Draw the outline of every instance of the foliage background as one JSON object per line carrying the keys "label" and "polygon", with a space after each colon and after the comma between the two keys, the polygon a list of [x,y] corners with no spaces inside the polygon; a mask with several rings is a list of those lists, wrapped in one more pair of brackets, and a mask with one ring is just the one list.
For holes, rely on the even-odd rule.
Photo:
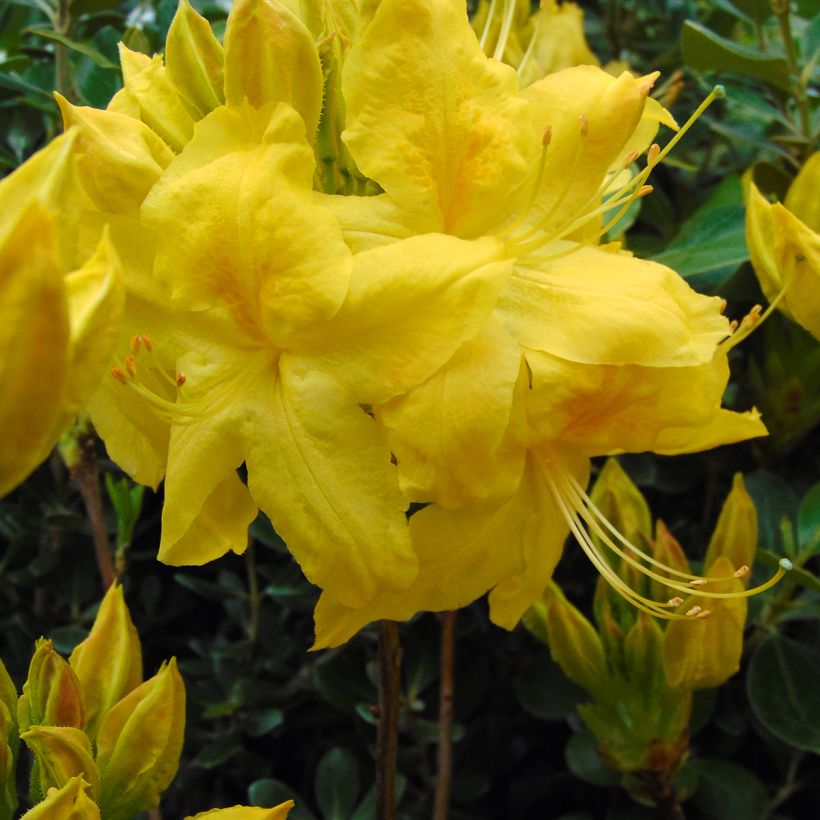
{"label": "foliage background", "polygon": [[[171,654],[178,657],[189,693],[187,739],[179,776],[163,800],[165,818],[241,802],[267,805],[295,796],[294,819],[364,820],[372,816],[376,633],[371,627],[341,649],[311,654],[312,610],[318,592],[307,583],[266,520],[257,520],[247,556],[226,558],[208,567],[175,569],[156,562],[162,496],[147,491],[127,552],[126,596],[141,636],[149,675]],[[776,556],[799,550],[805,572],[753,604],[743,670],[721,688],[699,693],[691,727],[691,757],[678,778],[688,817],[734,820],[814,817],[820,800],[820,582],[814,576],[820,544],[820,345],[777,313],[736,352],[727,403],[739,409],[756,403],[773,433],[768,440],[675,459],[639,454],[622,463],[696,563],[702,555],[734,471],[744,471],[761,520],[760,548]],[[703,117],[657,176],[626,237],[630,249],[676,267],[696,288],[728,297],[730,315],[738,317],[761,298],[745,252],[740,176],[750,164],[763,161],[770,189],[783,191],[805,146],[790,131],[789,95],[778,83],[778,35],[766,1],[602,0],[584,3],[590,44],[601,60],[622,59],[639,72],[659,68],[666,79],[683,70],[683,84],[671,108],[681,122],[716,79],[709,66],[719,66],[730,97]],[[574,709],[586,696],[552,662],[546,649],[521,628],[510,635],[490,625],[481,601],[458,615],[455,770],[452,818],[541,818],[630,820],[657,815],[628,797],[617,774],[606,769]],[[46,0],[6,0],[0,7],[0,166],[8,172],[59,132],[54,86],[78,103],[103,107],[119,85],[116,44],[120,40],[149,54],[160,49],[176,5],[170,1],[79,0],[53,9]],[[65,654],[87,633],[101,593],[89,532],[79,493],[56,455],[0,505],[0,654],[21,686],[35,637],[48,634]],[[401,818],[429,817],[434,775],[439,640],[437,616],[425,615],[402,627],[404,682],[400,760]],[[588,610],[596,576],[578,549],[569,544],[556,576],[573,601]],[[795,4],[795,35],[806,60],[820,43],[820,25],[808,0]],[[763,57],[751,68],[698,41],[687,21]],[[194,5],[221,27],[228,4],[205,0]],[[109,498],[106,513],[112,540],[124,530],[122,517]],[[102,470],[118,481],[123,477],[99,450]],[[69,59],[55,69],[55,51]],[[131,497],[124,483],[116,498]]]}

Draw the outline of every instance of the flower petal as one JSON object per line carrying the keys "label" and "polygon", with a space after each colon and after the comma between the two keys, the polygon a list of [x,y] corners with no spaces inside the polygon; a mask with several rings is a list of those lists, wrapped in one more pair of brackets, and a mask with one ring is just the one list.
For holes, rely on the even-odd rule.
{"label": "flower petal", "polygon": [[400,487],[409,500],[418,502],[433,501],[445,507],[459,506],[493,497],[509,496],[515,491],[523,468],[523,451],[500,452],[502,440],[509,424],[514,389],[521,367],[521,350],[496,319],[491,319],[476,338],[464,343],[445,366],[418,387],[375,409],[377,417],[386,430],[391,449],[397,458]]}
{"label": "flower petal", "polygon": [[257,384],[257,418],[246,458],[249,488],[261,508],[265,511],[310,580],[350,606],[360,607],[382,590],[402,588],[411,582],[417,571],[405,517],[406,504],[399,491],[388,448],[381,439],[374,421],[361,410],[354,400],[327,375],[286,354],[280,359],[280,381]]}
{"label": "flower petal", "polygon": [[438,233],[412,238],[356,255],[349,292],[337,315],[300,348],[300,353],[309,356],[320,366],[333,371],[334,375],[360,402],[379,404],[420,384],[447,361],[461,344],[475,335],[484,324],[512,270],[512,263],[504,258],[500,244],[490,239],[466,241]]}
{"label": "flower petal", "polygon": [[0,428],[6,444],[0,448],[0,497],[22,481],[46,456],[59,435],[68,372],[69,324],[62,270],[58,259],[54,223],[39,204],[31,203],[13,224],[2,226],[4,235],[0,238],[0,385]]}
{"label": "flower petal", "polygon": [[343,78],[348,127],[342,136],[360,169],[384,188],[401,207],[413,212],[426,211],[438,215],[438,230],[467,238],[479,236],[500,222],[518,196],[522,181],[535,170],[541,129],[531,129],[526,104],[518,98],[518,80],[514,69],[485,57],[468,22],[463,0],[383,0],[360,42],[346,57]]}
{"label": "flower petal", "polygon": [[[573,361],[591,364],[639,364],[647,366],[681,366],[705,363],[712,358],[717,344],[729,334],[729,323],[720,313],[721,299],[697,294],[674,271],[659,264],[592,247],[579,247],[573,252],[544,262],[532,257],[517,264],[509,283],[499,299],[498,313],[508,330],[523,345]],[[555,243],[559,253],[570,247],[567,243]]]}

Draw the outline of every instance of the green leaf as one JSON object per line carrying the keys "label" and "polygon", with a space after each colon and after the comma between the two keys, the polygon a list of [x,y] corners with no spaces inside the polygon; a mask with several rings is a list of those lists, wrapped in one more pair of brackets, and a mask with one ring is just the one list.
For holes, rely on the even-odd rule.
{"label": "green leaf", "polygon": [[261,737],[279,726],[284,722],[284,714],[281,709],[271,708],[254,710],[244,722],[243,728],[246,733],[252,737]]}
{"label": "green leaf", "polygon": [[742,46],[718,35],[702,25],[691,21],[686,21],[683,28],[681,44],[684,60],[689,67],[702,71],[712,70],[729,72],[762,80],[789,92],[792,86],[787,63],[784,58],[765,55],[754,49]]}
{"label": "green leaf", "polygon": [[533,656],[517,680],[515,688],[519,702],[527,711],[539,718],[546,720],[563,720],[576,709],[578,704],[588,699],[587,694],[577,685],[569,680],[557,664],[544,652],[540,652]]}
{"label": "green leaf", "polygon": [[36,36],[55,41],[87,57],[100,67],[106,69],[119,70],[119,66],[113,63],[98,51],[92,47],[84,43],[74,41],[64,35],[49,29],[28,29],[27,32]]}
{"label": "green leaf", "polygon": [[[376,803],[375,784],[368,792],[360,804],[351,818],[351,820],[376,820]],[[397,773],[396,780],[396,799],[399,804],[406,787],[407,779],[402,775]]]}
{"label": "green leaf", "polygon": [[760,644],[752,655],[747,676],[747,695],[754,714],[767,730],[788,744],[803,750],[820,753],[820,689],[817,684],[820,679],[820,656],[814,647],[787,638],[774,632]]}
{"label": "green leaf", "polygon": [[701,758],[690,761],[689,767],[698,774],[698,787],[694,797],[695,802],[706,816],[715,820],[761,820],[768,816],[768,795],[765,787],[756,777],[745,768],[726,760]]}
{"label": "green leaf", "polygon": [[597,741],[592,734],[586,731],[582,731],[573,735],[569,740],[565,749],[565,758],[570,771],[581,780],[601,786],[614,786],[621,783],[621,775],[606,766],[599,753]]}
{"label": "green leaf", "polygon": [[764,22],[771,16],[772,12],[771,4],[770,0],[732,0],[732,4],[744,13],[747,17],[760,23]]}
{"label": "green leaf", "polygon": [[807,558],[820,552],[820,483],[818,483],[805,495],[800,504],[797,516],[798,555],[802,558]]}
{"label": "green leaf", "polygon": [[335,747],[324,754],[317,768],[314,787],[318,806],[322,813],[324,820],[348,820],[354,810],[359,791],[359,778],[357,761],[353,754],[346,749]]}
{"label": "green leaf", "polygon": [[663,253],[656,255],[652,260],[673,268],[698,290],[704,291],[717,290],[749,257],[745,240],[745,208],[742,203],[740,180],[736,174],[722,181],[708,201],[695,210]]}
{"label": "green leaf", "polygon": [[789,485],[780,477],[767,471],[760,470],[749,474],[745,478],[746,487],[754,502],[758,513],[759,544],[780,556],[784,555],[781,523],[784,517],[792,521],[797,514],[799,499]]}
{"label": "green leaf", "polygon": [[305,802],[291,788],[281,781],[271,778],[264,778],[255,781],[248,787],[248,801],[252,806],[270,808],[290,800],[294,800],[296,804],[288,816],[288,820],[315,820],[314,816],[305,806]]}

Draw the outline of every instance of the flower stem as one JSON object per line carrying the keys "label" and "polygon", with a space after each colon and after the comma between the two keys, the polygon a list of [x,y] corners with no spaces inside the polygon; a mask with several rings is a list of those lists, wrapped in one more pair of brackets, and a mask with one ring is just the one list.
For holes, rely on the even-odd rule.
{"label": "flower stem", "polygon": [[[68,48],[62,43],[56,41],[54,45],[55,65],[55,89],[69,99],[73,99],[73,93],[71,77],[71,69]],[[70,11],[70,0],[59,0],[54,25],[55,32],[64,36],[68,36],[71,22]]]}
{"label": "flower stem", "polygon": [[778,21],[783,42],[790,75],[793,83],[793,95],[800,120],[802,131],[806,141],[806,157],[811,150],[812,136],[811,119],[806,92],[800,73],[796,49],[791,29],[789,2],[785,0],[772,0],[771,5]]}
{"label": "flower stem", "polygon": [[396,820],[396,791],[395,787],[398,740],[398,729],[400,690],[401,652],[397,622],[382,620],[380,624],[379,647],[379,701],[377,747],[376,798],[378,820]]}
{"label": "flower stem", "polygon": [[80,442],[80,457],[71,469],[71,476],[77,485],[83,500],[90,526],[98,567],[104,591],[108,589],[115,580],[116,575],[110,550],[107,529],[104,518],[102,497],[93,439],[87,439]]}
{"label": "flower stem", "polygon": [[441,612],[441,638],[439,708],[439,731],[437,765],[437,776],[433,819],[438,820],[447,820],[452,772],[452,740],[453,718],[455,642],[455,632],[457,611]]}
{"label": "flower stem", "polygon": [[249,641],[254,644],[258,638],[259,614],[261,600],[255,558],[254,543],[250,542],[245,553],[245,557],[248,587],[248,594],[249,612],[247,632]]}

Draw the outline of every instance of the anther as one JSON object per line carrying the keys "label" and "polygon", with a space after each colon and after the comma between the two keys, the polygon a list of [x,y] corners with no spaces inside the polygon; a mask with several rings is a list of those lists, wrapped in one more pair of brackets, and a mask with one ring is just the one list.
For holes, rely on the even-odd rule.
{"label": "anther", "polygon": [[118,380],[121,384],[126,385],[128,380],[122,370],[118,367],[111,367],[111,373],[114,378]]}
{"label": "anther", "polygon": [[743,565],[737,569],[734,574],[734,577],[740,579],[746,577],[749,573],[749,568],[747,565]]}
{"label": "anther", "polygon": [[638,159],[639,153],[637,150],[633,149],[626,156],[623,163],[623,168],[627,169]]}
{"label": "anther", "polygon": [[542,135],[542,146],[546,147],[550,144],[552,136],[553,130],[551,125],[547,125],[544,129]]}
{"label": "anther", "polygon": [[139,335],[135,335],[130,338],[129,344],[129,348],[132,354],[136,355],[139,351],[142,344],[142,337]]}
{"label": "anther", "polygon": [[720,313],[723,314],[727,308],[727,304],[728,304],[726,299],[721,299],[719,310]]}
{"label": "anther", "polygon": [[589,122],[588,117],[585,113],[579,116],[580,126],[580,132],[582,137],[587,137],[589,130]]}
{"label": "anther", "polygon": [[698,613],[695,617],[697,619],[704,619],[710,617],[711,613],[711,610],[702,610],[702,611]]}
{"label": "anther", "polygon": [[636,192],[636,198],[641,198],[646,196],[650,194],[654,191],[654,187],[651,185],[644,185]]}
{"label": "anther", "polygon": [[737,320],[731,320],[730,323],[730,329],[733,333],[738,327],[738,323],[739,324]]}
{"label": "anther", "polygon": [[136,363],[133,355],[130,354],[125,357],[124,362],[125,367],[126,371],[131,378],[135,377],[136,373]]}
{"label": "anther", "polygon": [[708,581],[702,578],[700,579],[695,579],[690,581],[688,586],[700,588],[707,585]]}
{"label": "anther", "polygon": [[142,339],[142,343],[146,349],[149,353],[153,351],[153,345],[151,337],[147,333],[143,333],[141,337]]}
{"label": "anther", "polygon": [[185,384],[187,378],[185,374],[181,372],[178,372],[175,378],[176,387],[180,387]]}
{"label": "anther", "polygon": [[650,165],[654,164],[661,151],[660,147],[658,143],[653,143],[648,150],[647,159],[648,164]]}
{"label": "anther", "polygon": [[702,607],[696,605],[691,608],[685,613],[687,617],[695,617],[699,615],[699,614],[703,612]]}
{"label": "anther", "polygon": [[670,608],[676,608],[683,603],[683,598],[677,596],[672,598],[667,601],[666,606]]}

